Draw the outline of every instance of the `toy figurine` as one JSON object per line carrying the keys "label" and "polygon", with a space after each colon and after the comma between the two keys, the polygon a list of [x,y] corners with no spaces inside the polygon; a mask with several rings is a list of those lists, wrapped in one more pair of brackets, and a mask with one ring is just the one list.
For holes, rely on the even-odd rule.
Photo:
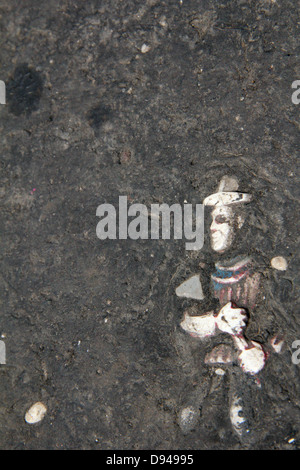
{"label": "toy figurine", "polygon": [[[247,325],[250,317],[255,310],[261,277],[260,273],[256,271],[254,262],[248,254],[241,255],[226,259],[226,255],[228,251],[232,252],[240,230],[243,226],[247,217],[246,205],[251,202],[253,196],[238,191],[238,182],[236,178],[224,176],[219,185],[217,192],[205,198],[204,205],[211,208],[210,241],[212,250],[220,256],[221,260],[215,263],[215,271],[211,276],[210,290],[212,297],[218,301],[219,307],[215,310],[195,315],[185,311],[184,318],[180,324],[182,329],[192,336],[202,341],[208,338],[221,334],[231,338],[223,344],[219,342],[205,357],[206,364],[220,367],[231,364],[239,366],[242,374],[254,377],[253,381],[259,386],[259,381],[255,380],[255,376],[264,368],[268,353],[259,342],[251,340],[247,335]],[[248,420],[243,414],[242,400],[237,391],[233,390],[231,398],[230,417],[233,428],[238,435],[242,436],[250,432]],[[198,277],[194,276],[177,288],[176,293],[187,298],[204,299],[201,283]],[[278,347],[280,351],[280,345],[278,341],[274,340]],[[189,296],[189,290],[194,293]],[[198,285],[194,283],[196,277]],[[194,290],[198,287],[198,293]]]}

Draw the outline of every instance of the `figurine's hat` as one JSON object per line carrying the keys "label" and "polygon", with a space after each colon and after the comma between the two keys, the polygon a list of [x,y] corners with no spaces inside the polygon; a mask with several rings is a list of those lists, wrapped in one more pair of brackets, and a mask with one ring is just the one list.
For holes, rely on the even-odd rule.
{"label": "figurine's hat", "polygon": [[223,176],[220,182],[218,187],[217,192],[205,198],[203,202],[204,206],[224,206],[241,203],[247,203],[252,200],[252,196],[253,195],[237,191],[239,186],[239,183],[236,177]]}

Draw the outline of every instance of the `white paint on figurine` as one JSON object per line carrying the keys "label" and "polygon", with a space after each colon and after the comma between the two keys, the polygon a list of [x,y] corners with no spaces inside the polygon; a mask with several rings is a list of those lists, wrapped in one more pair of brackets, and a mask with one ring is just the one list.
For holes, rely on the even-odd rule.
{"label": "white paint on figurine", "polygon": [[252,196],[253,195],[241,192],[238,192],[239,184],[237,178],[225,175],[221,180],[218,188],[217,192],[205,198],[203,202],[204,206],[213,206],[215,207],[232,205],[233,204],[248,203],[252,201]]}
{"label": "white paint on figurine", "polygon": [[208,364],[232,364],[234,357],[232,349],[230,346],[223,344],[216,346],[213,350],[206,355],[204,363]]}
{"label": "white paint on figurine", "polygon": [[244,220],[240,215],[236,215],[234,209],[228,206],[219,206],[214,209],[211,214],[212,220],[210,227],[210,234],[211,246],[214,251],[222,253],[228,249],[232,244],[235,238],[236,234],[236,228],[240,229],[243,226]]}
{"label": "white paint on figurine", "polygon": [[238,357],[239,362],[244,372],[254,375],[260,372],[263,368],[265,364],[266,359],[266,355],[261,345],[254,341],[248,341],[242,337],[235,336],[234,339],[237,348],[239,349],[240,353]]}
{"label": "white paint on figurine", "polygon": [[246,422],[246,419],[242,416],[243,410],[241,402],[241,399],[235,395],[234,396],[231,403],[230,412],[230,419],[233,427],[237,434],[241,436],[243,432],[244,426]]}
{"label": "white paint on figurine", "polygon": [[246,325],[247,319],[246,311],[241,308],[237,308],[233,306],[232,302],[228,302],[224,307],[220,309],[219,313],[215,316],[214,312],[209,312],[205,315],[191,316],[186,312],[184,316],[184,320],[180,323],[182,328],[193,336],[194,335],[203,338],[215,335],[218,331],[232,335],[241,335]]}
{"label": "white paint on figurine", "polygon": [[178,423],[181,429],[184,434],[189,432],[190,431],[195,428],[199,421],[200,415],[200,411],[196,409],[192,406],[190,406],[181,410],[180,414],[179,415],[179,423]]}
{"label": "white paint on figurine", "polygon": [[246,311],[242,308],[234,307],[231,301],[222,308],[216,318],[216,322],[217,326],[222,333],[227,333],[233,336],[242,334],[243,330],[246,326],[247,320],[247,316]]}
{"label": "white paint on figurine", "polygon": [[195,316],[191,316],[186,312],[183,320],[180,325],[187,332],[194,337],[203,338],[212,336],[215,332],[216,328],[215,318],[212,312],[205,314],[207,315]]}
{"label": "white paint on figurine", "polygon": [[204,205],[209,206],[215,206],[215,207],[231,205],[231,204],[246,203],[251,202],[252,198],[250,194],[234,192],[220,192],[215,194],[214,194],[205,198],[204,203]]}

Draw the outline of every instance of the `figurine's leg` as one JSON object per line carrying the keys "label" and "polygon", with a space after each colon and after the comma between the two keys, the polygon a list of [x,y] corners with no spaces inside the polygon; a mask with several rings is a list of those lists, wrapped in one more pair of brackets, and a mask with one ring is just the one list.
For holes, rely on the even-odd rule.
{"label": "figurine's leg", "polygon": [[257,410],[256,402],[259,401],[260,391],[258,383],[256,378],[245,374],[240,370],[231,372],[230,381],[229,412],[230,419],[233,430],[242,442],[254,444],[256,441],[256,408]]}
{"label": "figurine's leg", "polygon": [[181,431],[185,434],[193,430],[199,425],[201,414],[201,410],[203,402],[210,392],[211,388],[211,379],[208,379],[204,381],[203,380],[192,389],[186,391],[180,408],[178,414],[178,423]]}

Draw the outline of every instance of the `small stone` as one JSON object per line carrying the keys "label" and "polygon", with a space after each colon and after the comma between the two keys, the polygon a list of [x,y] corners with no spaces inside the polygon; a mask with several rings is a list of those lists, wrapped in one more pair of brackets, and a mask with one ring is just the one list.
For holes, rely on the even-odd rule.
{"label": "small stone", "polygon": [[284,271],[287,269],[288,264],[285,258],[281,256],[277,256],[277,257],[272,258],[271,262],[271,266],[275,269],[277,270]]}
{"label": "small stone", "polygon": [[151,48],[150,47],[149,45],[145,44],[143,44],[141,48],[141,51],[143,54],[149,52]]}
{"label": "small stone", "polygon": [[164,15],[159,21],[160,26],[165,27],[163,28],[167,28],[168,26],[168,22],[167,24],[166,18]]}
{"label": "small stone", "polygon": [[193,299],[200,300],[204,299],[204,297],[201,284],[199,277],[199,275],[195,275],[190,278],[182,283],[176,290],[176,295],[179,297],[191,298]]}
{"label": "small stone", "polygon": [[39,422],[42,421],[47,411],[46,407],[43,403],[39,402],[38,402],[33,405],[30,408],[26,413],[25,416],[25,421],[29,424],[34,424]]}

